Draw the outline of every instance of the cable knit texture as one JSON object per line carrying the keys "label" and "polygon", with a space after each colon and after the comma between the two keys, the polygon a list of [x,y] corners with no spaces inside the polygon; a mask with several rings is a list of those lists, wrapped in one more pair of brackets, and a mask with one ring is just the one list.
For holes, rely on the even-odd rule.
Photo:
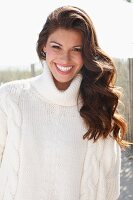
{"label": "cable knit texture", "polygon": [[6,83],[0,87],[0,200],[115,200],[119,197],[120,189],[121,150],[117,143],[110,137],[104,140],[100,139],[95,143],[91,140],[83,139],[83,135],[87,132],[84,122],[79,113],[79,109],[83,102],[79,99],[77,107],[77,98],[82,78],[82,74],[77,74],[66,91],[59,91],[54,84],[53,78],[49,69],[45,63],[43,63],[43,73],[37,76],[27,79],[13,81]]}

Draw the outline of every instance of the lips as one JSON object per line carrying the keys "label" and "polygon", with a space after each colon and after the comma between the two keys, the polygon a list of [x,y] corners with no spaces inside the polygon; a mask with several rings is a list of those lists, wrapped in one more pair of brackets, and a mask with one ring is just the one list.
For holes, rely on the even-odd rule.
{"label": "lips", "polygon": [[72,66],[65,66],[65,67],[61,65],[56,65],[56,66],[59,70],[63,72],[67,72],[71,70]]}
{"label": "lips", "polygon": [[65,75],[69,74],[72,68],[72,66],[65,66],[58,64],[56,64],[56,68],[57,70],[60,74]]}

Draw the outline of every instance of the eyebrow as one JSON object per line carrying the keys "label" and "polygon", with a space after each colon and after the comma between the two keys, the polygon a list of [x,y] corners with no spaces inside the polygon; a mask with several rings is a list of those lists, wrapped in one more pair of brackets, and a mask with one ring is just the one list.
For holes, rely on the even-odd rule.
{"label": "eyebrow", "polygon": [[[54,43],[60,46],[64,46],[63,45],[55,41],[51,41],[50,43]],[[82,45],[75,45],[77,46],[73,46],[73,48],[80,47],[81,49]]]}

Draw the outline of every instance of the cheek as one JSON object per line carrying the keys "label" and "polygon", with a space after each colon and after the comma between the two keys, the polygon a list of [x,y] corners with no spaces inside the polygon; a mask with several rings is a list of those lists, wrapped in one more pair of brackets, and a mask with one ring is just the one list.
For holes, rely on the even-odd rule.
{"label": "cheek", "polygon": [[83,59],[81,55],[80,55],[75,58],[77,59],[75,59],[78,64],[82,66],[83,64]]}
{"label": "cheek", "polygon": [[46,57],[47,59],[51,59],[55,57],[56,55],[56,53],[50,48],[46,48]]}

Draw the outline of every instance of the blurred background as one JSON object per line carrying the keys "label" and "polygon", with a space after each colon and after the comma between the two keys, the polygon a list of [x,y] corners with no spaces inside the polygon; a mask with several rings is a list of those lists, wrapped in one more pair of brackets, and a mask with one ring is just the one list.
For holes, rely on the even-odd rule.
{"label": "blurred background", "polygon": [[[50,1],[38,0],[31,1],[23,0],[24,1],[16,0],[0,0],[0,86],[6,82],[18,79],[23,79],[38,75],[43,71],[36,52],[36,44],[39,33],[41,30],[48,14],[56,8],[63,5],[72,5],[77,6],[83,9],[88,13],[92,20],[96,29],[99,43],[103,50],[107,52],[113,59],[116,64],[117,70],[117,85],[123,88],[123,95],[122,100],[125,105],[122,109],[122,114],[126,117],[128,124],[128,128],[127,139],[133,142],[133,121],[132,123],[133,115],[133,70],[133,0],[90,0],[86,1],[68,0],[58,1],[60,0],[48,0]],[[133,152],[132,148],[130,148],[122,153],[122,162],[121,185],[121,195],[119,200],[133,199],[133,194],[132,190],[133,186]]]}

